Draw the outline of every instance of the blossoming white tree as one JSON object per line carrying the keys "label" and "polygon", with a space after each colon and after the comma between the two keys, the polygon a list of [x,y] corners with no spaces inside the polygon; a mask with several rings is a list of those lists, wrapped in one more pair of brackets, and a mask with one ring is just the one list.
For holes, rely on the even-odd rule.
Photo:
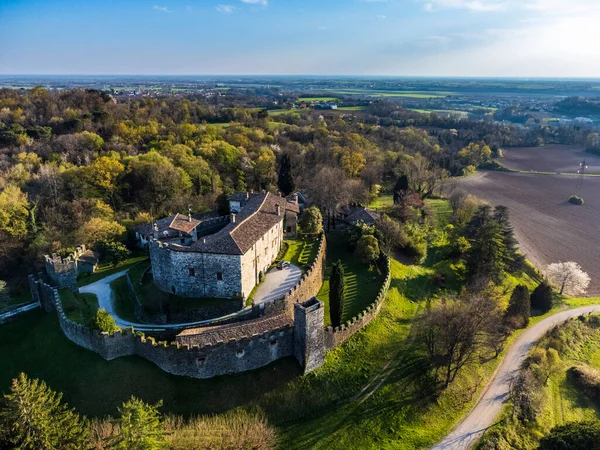
{"label": "blossoming white tree", "polygon": [[590,282],[590,278],[588,274],[581,269],[580,265],[574,262],[559,263],[554,263],[549,265],[546,270],[546,276],[550,282],[559,292],[561,294],[565,293],[569,295],[580,295],[586,292]]}

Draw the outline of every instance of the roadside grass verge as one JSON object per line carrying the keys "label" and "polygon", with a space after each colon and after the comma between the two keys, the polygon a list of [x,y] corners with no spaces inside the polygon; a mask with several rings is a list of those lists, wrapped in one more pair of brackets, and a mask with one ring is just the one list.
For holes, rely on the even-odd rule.
{"label": "roadside grass verge", "polygon": [[600,369],[600,328],[589,328],[585,333],[575,330],[566,331],[566,327],[573,327],[571,321],[559,326],[568,335],[567,342],[560,352],[561,356],[560,369],[550,377],[546,386],[542,388],[543,399],[537,418],[533,421],[526,423],[519,422],[512,417],[512,403],[508,403],[504,408],[496,424],[481,439],[476,448],[485,448],[486,442],[491,441],[499,442],[507,448],[516,448],[524,450],[532,450],[538,447],[540,439],[554,427],[571,422],[575,422],[600,419],[600,406],[595,404],[573,384],[567,375],[567,370],[573,366],[581,363],[588,364]]}
{"label": "roadside grass verge", "polygon": [[95,294],[87,293],[75,293],[68,289],[61,289],[59,293],[63,309],[67,317],[71,320],[86,326],[91,326],[95,319],[96,312],[98,309],[98,301]]}

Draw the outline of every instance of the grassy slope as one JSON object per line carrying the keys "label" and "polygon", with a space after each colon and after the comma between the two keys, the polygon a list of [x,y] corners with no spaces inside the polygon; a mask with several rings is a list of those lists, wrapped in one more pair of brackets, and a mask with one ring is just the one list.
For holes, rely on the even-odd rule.
{"label": "grassy slope", "polygon": [[569,422],[600,419],[600,406],[595,404],[575,387],[567,378],[566,370],[574,365],[581,362],[600,368],[600,329],[595,329],[588,335],[583,337],[581,344],[573,350],[569,350],[566,355],[563,355],[561,364],[562,370],[558,373],[552,376],[544,390],[544,399],[541,411],[535,423],[524,426],[515,424],[510,420],[511,412],[511,404],[507,405],[502,414],[501,419],[493,430],[502,433],[504,437],[510,444],[523,450],[531,450],[536,449],[542,436],[555,426],[562,425]]}
{"label": "grassy slope", "polygon": [[128,259],[115,266],[111,264],[103,264],[99,266],[97,271],[92,274],[81,274],[78,279],[78,286],[81,287],[92,283],[112,274],[128,269],[148,258],[142,250],[135,250]]}
{"label": "grassy slope", "polygon": [[98,301],[95,294],[85,293],[87,294],[74,293],[69,289],[64,289],[59,291],[60,296],[63,308],[68,318],[78,323],[85,325],[89,325],[95,318],[96,312],[98,308]]}
{"label": "grassy slope", "polygon": [[289,246],[282,259],[290,262],[298,267],[305,269],[306,264],[314,260],[317,254],[319,241],[315,240],[291,239],[287,239],[286,241]]}

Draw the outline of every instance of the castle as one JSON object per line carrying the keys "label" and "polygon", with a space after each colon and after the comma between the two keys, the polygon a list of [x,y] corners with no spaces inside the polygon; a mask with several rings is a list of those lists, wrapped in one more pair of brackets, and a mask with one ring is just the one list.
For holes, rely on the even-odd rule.
{"label": "castle", "polygon": [[150,229],[148,225],[136,228],[136,234],[141,245],[147,245],[149,249],[154,283],[162,291],[184,297],[202,297],[229,298],[237,296],[247,298],[279,253],[285,235],[296,234],[297,218],[299,211],[297,196],[288,199],[268,193],[254,194],[237,192],[229,198],[230,216],[220,217],[213,213],[195,216],[189,212],[187,216],[179,214],[156,221]]}

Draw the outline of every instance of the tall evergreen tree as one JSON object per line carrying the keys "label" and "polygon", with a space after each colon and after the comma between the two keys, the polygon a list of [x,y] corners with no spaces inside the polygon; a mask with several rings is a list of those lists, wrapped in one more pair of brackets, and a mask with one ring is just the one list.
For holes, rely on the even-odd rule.
{"label": "tall evergreen tree", "polygon": [[505,321],[509,324],[517,328],[523,328],[528,325],[530,317],[530,297],[528,288],[524,285],[519,285],[513,290],[505,316]]}
{"label": "tall evergreen tree", "polygon": [[510,222],[509,209],[505,206],[500,205],[495,207],[493,218],[501,227],[505,245],[507,250],[506,254],[507,258],[506,265],[508,271],[512,273],[517,273],[523,270],[525,262],[525,258],[518,250],[518,242],[514,235],[514,231]]}
{"label": "tall evergreen tree", "polygon": [[478,231],[481,227],[487,223],[492,220],[492,209],[490,205],[485,204],[480,206],[477,211],[470,220],[467,224],[465,230],[465,234],[468,239],[472,239],[476,236]]}
{"label": "tall evergreen tree", "polygon": [[294,182],[291,171],[291,162],[290,158],[287,154],[283,154],[282,158],[281,158],[278,176],[278,186],[281,193],[286,196],[293,192],[295,188]]}
{"label": "tall evergreen tree", "polygon": [[0,441],[9,444],[11,448],[17,448],[23,450],[77,450],[89,448],[89,434],[87,424],[75,411],[62,402],[62,393],[55,392],[48,388],[45,382],[30,378],[22,373],[13,380],[10,393],[4,395],[3,401],[0,410]]}
{"label": "tall evergreen tree", "polygon": [[339,260],[332,265],[330,277],[329,302],[330,310],[330,316],[333,327],[339,326],[342,322],[343,314],[343,306],[345,295],[345,288],[344,269],[341,261]]}
{"label": "tall evergreen tree", "polygon": [[403,200],[408,193],[409,189],[409,182],[407,174],[402,173],[398,178],[396,183],[394,187],[393,196],[393,200],[394,204],[402,204]]}
{"label": "tall evergreen tree", "polygon": [[475,238],[471,242],[471,246],[466,258],[466,264],[469,281],[474,282],[488,279],[496,282],[500,281],[505,268],[506,252],[506,247],[504,243],[501,227],[497,222],[491,220],[484,223],[476,232]]}
{"label": "tall evergreen tree", "polygon": [[155,405],[150,405],[132,396],[131,399],[126,402],[119,408],[120,417],[117,421],[120,431],[118,442],[115,448],[125,450],[156,450],[164,448],[164,431],[160,413],[158,410],[162,405],[162,400]]}
{"label": "tall evergreen tree", "polygon": [[530,301],[531,307],[544,313],[545,313],[551,310],[553,305],[553,293],[552,288],[547,281],[542,281],[534,290],[531,295]]}

